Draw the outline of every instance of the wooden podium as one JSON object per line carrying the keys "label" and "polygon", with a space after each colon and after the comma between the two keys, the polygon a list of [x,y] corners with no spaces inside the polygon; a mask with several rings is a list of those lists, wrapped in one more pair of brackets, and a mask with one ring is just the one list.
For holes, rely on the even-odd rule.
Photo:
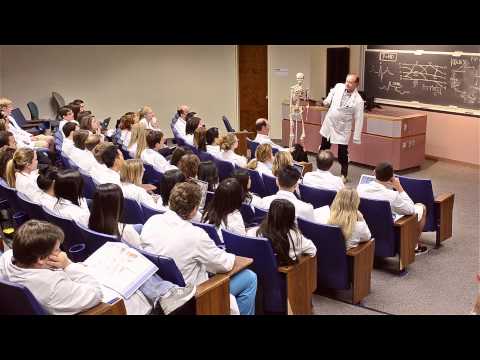
{"label": "wooden podium", "polygon": [[234,132],[238,139],[239,144],[237,149],[234,151],[238,154],[247,157],[247,153],[248,149],[247,141],[246,139],[247,137],[253,140],[255,138],[256,134],[255,132],[251,132],[244,130],[245,131]]}

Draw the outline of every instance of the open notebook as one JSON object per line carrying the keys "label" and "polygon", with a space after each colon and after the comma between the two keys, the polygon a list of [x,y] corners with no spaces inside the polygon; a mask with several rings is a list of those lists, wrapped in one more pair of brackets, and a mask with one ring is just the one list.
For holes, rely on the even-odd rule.
{"label": "open notebook", "polygon": [[129,299],[159,268],[151,262],[144,256],[134,249],[120,242],[107,242],[98,249],[84,262],[88,267],[90,274],[96,278],[103,286],[104,300],[108,302],[119,294],[124,298]]}
{"label": "open notebook", "polygon": [[[359,181],[359,185],[363,184],[367,184],[373,181],[375,181],[375,176],[368,175],[364,174],[362,174]],[[395,222],[399,219],[403,217],[404,215],[397,214],[392,212],[393,221]]]}

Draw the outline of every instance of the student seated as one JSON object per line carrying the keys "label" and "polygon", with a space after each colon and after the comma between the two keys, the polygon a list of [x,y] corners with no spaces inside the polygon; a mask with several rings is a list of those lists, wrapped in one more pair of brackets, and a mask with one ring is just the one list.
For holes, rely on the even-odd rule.
{"label": "student seated", "polygon": [[197,155],[193,154],[185,154],[180,160],[177,165],[179,170],[183,173],[186,179],[190,178],[195,179],[197,178],[199,165],[200,165],[200,161]]}
{"label": "student seated", "polygon": [[260,144],[267,144],[271,145],[271,147],[276,149],[280,151],[293,151],[294,148],[285,148],[281,146],[276,144],[270,139],[269,134],[270,128],[270,124],[268,120],[263,118],[260,118],[256,120],[256,125],[255,123],[257,133],[256,137],[254,141]]}
{"label": "student seated", "polygon": [[[181,183],[186,181],[184,174],[178,169],[173,169],[165,172],[163,181],[159,185],[159,192],[161,199],[159,199],[157,203],[157,207],[162,210],[168,210],[168,205],[171,192],[177,183]],[[197,218],[200,219],[201,217],[201,213]]]}
{"label": "student seated", "polygon": [[335,176],[329,171],[332,166],[334,161],[334,157],[333,153],[329,150],[321,150],[318,154],[316,159],[317,167],[316,171],[309,172],[304,175],[303,182],[304,185],[308,186],[327,190],[338,191],[344,188],[344,184],[341,177]]}
{"label": "student seated", "polygon": [[79,130],[79,126],[72,122],[67,122],[63,127],[63,131],[64,137],[61,150],[67,157],[70,157],[71,150],[72,150],[74,146],[73,139],[74,132]]}
{"label": "student seated", "polygon": [[124,162],[120,172],[121,187],[124,197],[135,200],[141,204],[147,205],[153,208],[163,209],[161,197],[151,192],[157,188],[155,186],[148,184],[142,184],[142,180],[144,173],[143,161],[136,159],[129,159]]}
{"label": "student seated", "polygon": [[219,137],[219,132],[217,127],[212,127],[207,130],[206,135],[206,146],[207,152],[214,156],[218,156],[220,153],[220,146],[218,145]]}
{"label": "student seated", "polygon": [[9,160],[6,167],[7,181],[9,186],[24,194],[33,202],[39,203],[39,199],[43,192],[38,188],[37,183],[38,171],[37,166],[38,164],[35,151],[29,148],[23,148],[15,151],[13,158]]}
{"label": "student seated", "polygon": [[[170,165],[168,161],[158,152],[163,146],[165,139],[163,133],[160,131],[152,131],[147,132],[146,139],[146,143],[148,147],[141,152],[141,159],[146,163],[152,165],[154,169],[162,173],[168,170],[176,168],[175,166]],[[137,154],[139,149],[137,148]]]}
{"label": "student seated", "polygon": [[123,120],[120,124],[119,128],[120,128],[121,132],[120,139],[124,145],[124,146],[128,146],[130,142],[132,133],[132,126],[134,125],[135,121],[135,116],[131,115],[126,115],[122,116]]}
{"label": "student seated", "polygon": [[98,121],[93,115],[88,115],[81,118],[80,123],[80,129],[82,130],[86,130],[91,135],[98,135],[102,137],[102,140],[104,136],[101,132],[100,125]]}
{"label": "student seated", "polygon": [[10,99],[4,98],[0,98],[0,109],[8,118],[10,126],[7,130],[12,132],[16,138],[18,144],[21,141],[25,143],[32,148],[47,148],[51,150],[49,151],[54,151],[54,140],[53,136],[40,134],[35,136],[28,132],[24,130],[18,125],[16,121],[11,115],[13,108],[13,103]]}
{"label": "student seated", "polygon": [[193,138],[194,146],[200,151],[205,152],[207,151],[206,142],[206,129],[203,127],[198,127],[194,132],[194,140]]}
{"label": "student seated", "polygon": [[[189,220],[193,218],[198,210],[201,198],[201,192],[198,185],[190,183],[182,183],[176,185],[172,191],[169,202],[170,211],[160,215],[154,215],[145,223],[140,236],[143,249],[153,253],[173,258],[187,285],[192,284],[198,285],[208,280],[208,273],[223,273],[232,270],[235,260],[235,255],[226,252],[217,247],[204,230],[191,224]],[[250,270],[243,270],[230,279],[230,291],[238,304],[240,315],[253,315],[255,311],[255,299],[257,284],[256,274]],[[233,304],[231,299],[231,309]]]}
{"label": "student seated", "polygon": [[312,241],[304,237],[297,227],[295,220],[295,206],[289,200],[281,199],[277,199],[272,202],[267,215],[259,226],[249,229],[247,236],[268,238],[270,240],[274,252],[277,256],[278,266],[286,266],[294,264],[298,262],[298,256],[303,255],[315,256],[317,250]]}
{"label": "student seated", "polygon": [[222,160],[231,162],[233,165],[237,165],[241,167],[247,167],[247,160],[244,156],[238,155],[233,151],[238,147],[238,139],[235,134],[231,133],[227,133],[220,138],[219,143],[221,149],[220,153],[217,157]]}
{"label": "student seated", "polygon": [[49,209],[53,209],[58,199],[55,197],[54,186],[57,175],[59,170],[55,167],[49,166],[39,170],[39,174],[36,181],[38,188],[43,191],[41,195],[38,199],[38,204],[45,207]]}
{"label": "student seated", "polygon": [[83,194],[83,179],[79,172],[75,170],[68,169],[66,170],[59,171],[54,182],[54,191],[57,201],[51,210],[61,216],[79,222],[87,227],[90,215],[89,209]]}
{"label": "student seated", "polygon": [[[0,125],[0,149],[6,147],[10,148],[15,150],[17,148],[16,143],[14,136],[11,132],[5,130],[5,127],[2,128],[1,125]],[[0,118],[0,124],[1,124],[2,120]]]}
{"label": "student seated", "polygon": [[98,164],[94,156],[92,151],[95,146],[100,143],[100,135],[91,135],[86,131],[80,130],[82,131],[76,131],[73,136],[74,146],[71,151],[70,155],[70,159],[83,171],[88,174],[90,174],[92,169]]}
{"label": "student seated", "polygon": [[175,138],[179,137],[184,138],[186,134],[186,117],[189,112],[189,107],[186,105],[183,105],[179,106],[175,115],[173,119],[172,118],[172,122],[174,125],[172,131],[174,132],[174,136]]}
{"label": "student seated", "polygon": [[189,149],[184,148],[186,147],[177,146],[174,151],[170,160],[170,164],[173,166],[177,167],[180,160],[185,154],[193,154],[193,152]]}
{"label": "student seated", "polygon": [[129,154],[132,158],[140,158],[135,155],[137,155],[137,151],[138,141],[142,138],[145,145],[146,147],[146,129],[144,125],[139,123],[137,123],[132,126],[131,133],[130,141],[127,143],[124,142],[124,146],[127,146]]}
{"label": "student seated", "polygon": [[79,123],[75,120],[74,119],[74,114],[72,110],[67,107],[63,107],[59,109],[58,114],[61,118],[59,125],[58,130],[62,136],[62,138],[64,138],[64,134],[63,129],[64,125],[69,122],[72,122],[78,126],[79,126]]}
{"label": "student seated", "polygon": [[48,313],[56,315],[68,315],[75,314],[93,307],[100,303],[102,299],[102,291],[99,282],[89,274],[86,266],[81,263],[72,263],[64,252],[59,249],[64,240],[64,235],[61,229],[53,224],[36,220],[29,220],[16,231],[13,242],[13,248],[3,254],[0,258],[0,275],[8,281],[23,285],[31,291],[35,298],[45,309]]}
{"label": "student seated", "polygon": [[[267,143],[256,146],[255,159],[253,159],[248,163],[247,168],[258,171],[261,174],[265,174],[273,177],[272,169],[273,163],[273,159],[272,146]],[[293,165],[293,158],[292,163]]]}
{"label": "student seated", "polygon": [[235,169],[231,175],[232,178],[236,179],[241,185],[243,189],[244,193],[244,199],[243,203],[247,204],[251,206],[254,212],[254,206],[261,207],[262,203],[262,198],[250,192],[251,184],[251,179],[247,170],[243,169]]}
{"label": "student seated", "polygon": [[[118,185],[114,184],[102,184],[97,187],[93,200],[91,213],[88,226],[91,230],[110,235],[116,236],[124,242],[128,243],[136,247],[140,247],[140,236],[136,229],[132,225],[119,223],[124,201],[122,191]],[[150,313],[158,300],[165,313],[169,313],[177,308],[194,296],[196,290],[194,286],[181,288],[176,285],[162,279],[157,275],[153,275],[149,282],[153,280],[155,284],[147,283],[141,286],[130,298],[125,300],[127,314],[136,314],[141,315]],[[144,288],[148,285],[148,289]]]}
{"label": "student seated", "polygon": [[155,130],[159,130],[158,122],[153,111],[151,107],[147,106],[143,106],[140,110],[138,114],[139,119],[140,119],[139,123],[143,125],[146,129]]}
{"label": "student seated", "polygon": [[220,239],[224,240],[220,229],[224,229],[244,236],[246,233],[245,225],[240,210],[241,206],[245,199],[245,194],[241,185],[235,178],[229,178],[223,180],[215,191],[213,198],[209,203],[202,217],[202,222],[215,225],[220,238]]}
{"label": "student seated", "polygon": [[185,135],[184,139],[186,143],[192,146],[196,146],[194,144],[194,133],[197,128],[202,127],[204,126],[204,122],[201,118],[196,116],[193,116],[186,120],[186,132],[185,130],[186,135]]}
{"label": "student seated", "polygon": [[408,195],[404,190],[398,178],[394,176],[393,168],[391,164],[385,162],[377,165],[375,172],[376,181],[373,181],[367,184],[362,184],[358,185],[357,190],[360,197],[378,200],[387,200],[390,204],[392,213],[403,215],[410,215],[417,214],[418,236],[415,252],[416,256],[427,252],[428,248],[419,244],[421,235],[426,221],[426,207],[422,203],[414,204]]}
{"label": "student seated", "polygon": [[317,214],[317,219],[319,223],[339,226],[341,229],[346,242],[346,248],[349,249],[358,246],[359,243],[369,241],[371,238],[371,233],[361,213],[358,209],[360,202],[359,195],[355,189],[345,187],[344,189],[339,190],[331,206],[326,205],[318,209],[321,215]]}
{"label": "student seated", "polygon": [[[295,206],[296,212],[296,216],[315,222],[314,210],[313,206],[310,204],[298,199],[294,194],[297,189],[300,176],[299,171],[290,165],[288,165],[281,168],[277,171],[277,178],[276,183],[280,190],[274,195],[264,197],[259,207],[268,210],[272,202],[276,199],[285,199],[290,201]],[[280,152],[282,153],[290,154],[286,152]]]}
{"label": "student seated", "polygon": [[207,182],[208,186],[207,191],[213,192],[217,188],[219,181],[218,168],[217,170],[216,164],[212,161],[200,162],[198,169],[198,179]]}
{"label": "student seated", "polygon": [[274,157],[272,164],[272,172],[273,176],[278,176],[277,174],[280,169],[286,166],[293,166],[294,162],[293,158],[290,152],[277,152]]}
{"label": "student seated", "polygon": [[98,184],[108,183],[112,183],[120,185],[120,171],[123,165],[124,161],[123,155],[116,145],[111,144],[113,143],[109,143],[103,150],[100,154],[101,159],[103,164],[95,168],[91,175],[94,181]]}

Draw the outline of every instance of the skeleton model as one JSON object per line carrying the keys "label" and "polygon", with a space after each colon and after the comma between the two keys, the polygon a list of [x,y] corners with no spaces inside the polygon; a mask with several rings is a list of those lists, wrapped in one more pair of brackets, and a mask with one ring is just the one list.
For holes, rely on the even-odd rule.
{"label": "skeleton model", "polygon": [[[308,100],[308,89],[304,88],[303,84],[304,80],[304,73],[297,73],[296,76],[297,84],[290,87],[290,128],[289,143],[289,147],[292,147],[294,143],[297,143],[298,137],[298,122],[301,121],[302,133],[300,137],[300,140],[302,143],[305,137],[305,132],[303,116],[303,107],[301,104],[301,100]],[[309,106],[307,101],[306,110],[306,117],[308,116],[308,112]]]}

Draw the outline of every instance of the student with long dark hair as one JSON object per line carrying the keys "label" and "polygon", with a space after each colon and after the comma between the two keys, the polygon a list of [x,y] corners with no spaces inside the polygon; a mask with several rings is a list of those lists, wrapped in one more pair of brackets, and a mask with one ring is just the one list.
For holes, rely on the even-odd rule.
{"label": "student with long dark hair", "polygon": [[262,203],[262,198],[250,192],[251,184],[251,179],[247,170],[245,169],[240,169],[236,168],[231,175],[231,177],[236,179],[241,185],[243,189],[245,197],[244,202],[252,207],[252,211],[254,206],[260,207]]}
{"label": "student with long dark hair", "polygon": [[202,222],[215,225],[221,239],[223,239],[221,232],[222,228],[241,235],[246,235],[245,225],[240,210],[242,204],[245,198],[245,194],[241,185],[236,179],[228,178],[223,180],[215,191],[213,198],[208,205],[202,217]]}
{"label": "student with long dark hair", "polygon": [[174,166],[177,166],[180,160],[184,155],[194,153],[189,149],[184,148],[186,147],[177,146],[174,151],[170,160],[170,164]]}
{"label": "student with long dark hair", "polygon": [[217,127],[213,127],[208,129],[205,136],[206,136],[206,146],[207,152],[217,157],[220,153],[220,147],[218,144],[219,136],[219,132]]}
{"label": "student with long dark hair", "polygon": [[186,122],[186,129],[185,142],[192,146],[196,146],[194,144],[194,133],[197,128],[202,127],[204,124],[203,120],[199,117],[197,116],[193,116],[189,118],[188,118]]}
{"label": "student with long dark hair", "polygon": [[[116,236],[121,240],[130,244],[136,247],[140,247],[140,235],[132,225],[119,223],[122,214],[124,203],[124,197],[121,189],[117,184],[107,183],[98,186],[94,195],[92,206],[92,210],[89,221],[88,226],[91,230],[110,235]],[[152,306],[144,295],[148,295],[151,303],[159,300],[163,310],[167,313],[173,310],[184,303],[194,295],[195,287],[189,287],[181,288],[169,282],[162,279],[158,275],[153,275],[134,295],[125,301],[126,308],[128,314],[145,314],[150,313]]]}
{"label": "student with long dark hair", "polygon": [[[173,169],[165,172],[163,181],[159,184],[159,192],[163,201],[163,205],[164,209],[167,209],[170,196],[172,190],[176,184],[184,182],[186,179],[182,172],[178,169]],[[160,205],[160,203],[157,204]]]}
{"label": "student with long dark hair", "polygon": [[43,192],[39,198],[38,201],[39,204],[48,208],[51,209],[56,205],[57,199],[55,196],[54,188],[54,184],[57,177],[58,172],[58,168],[50,166],[44,168],[39,170],[39,174],[36,181],[38,186]]}
{"label": "student with long dark hair", "polygon": [[283,199],[276,199],[271,204],[267,215],[259,227],[249,229],[248,236],[268,238],[271,242],[274,252],[277,256],[279,266],[284,266],[293,264],[298,262],[298,256],[303,255],[315,256],[316,252],[316,248],[312,241],[304,237],[298,229],[295,222],[295,207],[290,201]]}
{"label": "student with long dark hair", "polygon": [[57,201],[53,208],[51,210],[60,215],[69,219],[78,221],[87,226],[89,221],[90,213],[88,206],[83,195],[83,190],[84,184],[83,179],[79,172],[75,170],[67,169],[58,172],[54,185],[54,191]]}
{"label": "student with long dark hair", "polygon": [[218,187],[219,179],[218,170],[214,162],[210,161],[200,162],[198,169],[198,173],[197,175],[198,179],[204,181],[208,183],[208,189],[206,190],[213,192]]}

